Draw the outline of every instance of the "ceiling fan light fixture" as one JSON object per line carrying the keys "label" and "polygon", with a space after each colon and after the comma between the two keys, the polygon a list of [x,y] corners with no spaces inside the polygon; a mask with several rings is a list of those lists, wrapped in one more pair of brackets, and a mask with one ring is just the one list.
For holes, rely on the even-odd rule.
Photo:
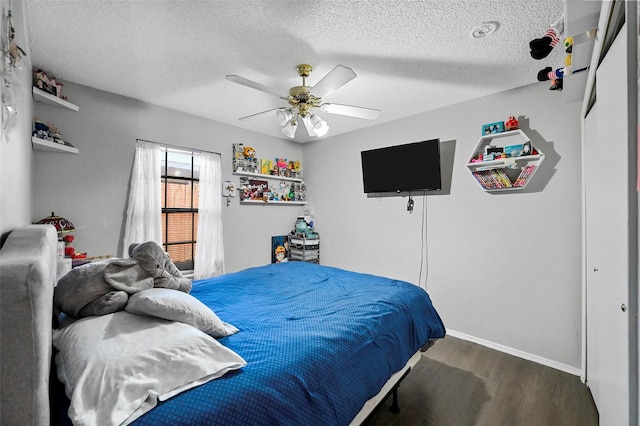
{"label": "ceiling fan light fixture", "polygon": [[297,123],[296,121],[292,119],[282,128],[282,131],[284,135],[290,138],[294,138],[297,128]]}
{"label": "ceiling fan light fixture", "polygon": [[329,126],[327,122],[316,115],[315,114],[310,118],[313,130],[316,136],[320,137],[325,136],[329,129]]}
{"label": "ceiling fan light fixture", "polygon": [[293,117],[293,113],[288,109],[282,108],[275,111],[275,119],[276,123],[280,126],[285,126]]}
{"label": "ceiling fan light fixture", "polygon": [[288,96],[282,96],[276,90],[258,83],[236,75],[226,75],[226,79],[232,82],[273,95],[287,102],[290,106],[271,109],[263,112],[240,118],[242,120],[258,116],[271,115],[280,127],[284,135],[294,140],[297,129],[301,119],[307,134],[311,137],[322,137],[328,133],[329,127],[327,121],[314,115],[313,109],[318,108],[327,113],[372,120],[377,119],[380,114],[379,110],[355,106],[336,104],[322,104],[322,99],[355,78],[356,74],[351,68],[341,65],[336,66],[313,86],[307,85],[306,80],[313,68],[307,64],[300,64],[297,68],[298,73],[302,80],[302,85],[291,87]]}

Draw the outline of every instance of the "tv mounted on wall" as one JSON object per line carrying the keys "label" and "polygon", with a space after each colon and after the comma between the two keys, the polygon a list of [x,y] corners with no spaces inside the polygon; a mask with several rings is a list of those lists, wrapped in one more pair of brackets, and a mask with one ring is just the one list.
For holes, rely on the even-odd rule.
{"label": "tv mounted on wall", "polygon": [[364,151],[361,152],[362,168],[364,189],[364,193],[375,193],[441,190],[440,149],[440,139],[432,139],[423,141]]}

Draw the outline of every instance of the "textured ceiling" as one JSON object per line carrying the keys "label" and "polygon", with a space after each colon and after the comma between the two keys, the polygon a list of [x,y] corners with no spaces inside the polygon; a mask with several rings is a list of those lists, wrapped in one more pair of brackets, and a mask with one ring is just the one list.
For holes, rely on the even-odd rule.
{"label": "textured ceiling", "polygon": [[[338,63],[352,68],[358,76],[322,101],[380,109],[382,115],[375,121],[319,113],[330,125],[328,137],[536,82],[537,71],[547,66],[562,67],[563,50],[557,47],[545,60],[535,61],[529,54],[529,41],[542,36],[551,23],[563,13],[563,0],[508,1],[504,0],[403,0],[353,1],[287,0],[147,1],[26,0],[32,63],[58,78],[266,134],[284,138],[273,118],[264,116],[243,120],[238,118],[288,104],[277,97],[225,80],[226,74],[235,74],[273,88],[286,97],[289,87],[301,85],[295,65],[309,63],[315,68],[306,82],[312,86]],[[499,21],[498,31],[478,40],[470,35],[475,27],[487,21]],[[312,140],[301,127],[295,136],[298,143]]]}

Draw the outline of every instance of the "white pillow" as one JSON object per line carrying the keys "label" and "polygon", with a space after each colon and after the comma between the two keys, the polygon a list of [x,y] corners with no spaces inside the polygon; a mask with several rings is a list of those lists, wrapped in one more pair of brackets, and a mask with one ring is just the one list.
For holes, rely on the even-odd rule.
{"label": "white pillow", "polygon": [[208,307],[191,295],[177,290],[161,288],[151,288],[131,295],[125,308],[127,312],[143,315],[152,316],[169,320],[182,322],[193,326],[214,337],[223,337],[239,332],[236,327],[223,321]]}
{"label": "white pillow", "polygon": [[65,391],[71,402],[68,414],[74,425],[111,425],[128,424],[154,407],[158,400],[165,400],[181,392],[219,377],[230,371],[247,365],[241,357],[206,334],[187,324],[150,317],[136,315],[121,311],[108,315],[84,318],[62,329],[53,331],[53,344],[59,351],[55,357],[58,377],[65,386]]}

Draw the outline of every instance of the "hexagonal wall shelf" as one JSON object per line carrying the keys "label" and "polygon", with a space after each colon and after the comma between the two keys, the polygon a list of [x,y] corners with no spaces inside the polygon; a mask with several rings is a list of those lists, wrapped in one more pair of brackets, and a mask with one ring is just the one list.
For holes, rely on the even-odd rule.
{"label": "hexagonal wall shelf", "polygon": [[532,145],[529,137],[520,129],[485,135],[479,139],[474,152],[466,165],[472,175],[483,190],[489,192],[516,191],[525,189],[528,184],[537,171],[544,158],[544,154]]}

